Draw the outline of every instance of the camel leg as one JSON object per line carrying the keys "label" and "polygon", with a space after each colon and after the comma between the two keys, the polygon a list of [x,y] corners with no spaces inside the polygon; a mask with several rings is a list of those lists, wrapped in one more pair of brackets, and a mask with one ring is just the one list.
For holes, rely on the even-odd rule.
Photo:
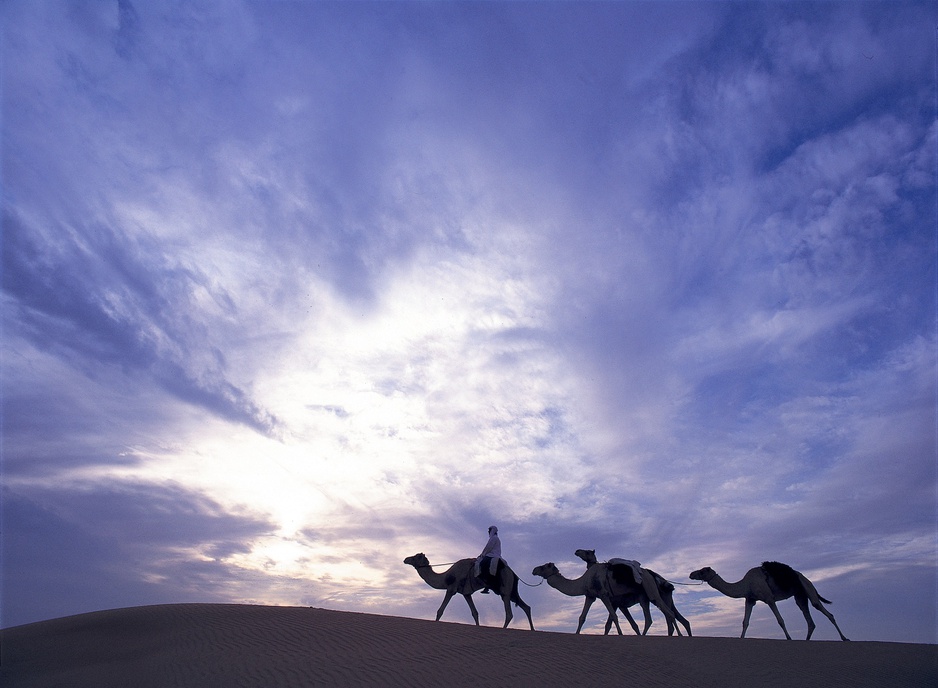
{"label": "camel leg", "polygon": [[812,605],[827,617],[835,627],[842,641],[849,641],[848,637],[845,637],[838,625],[832,613],[823,606],[819,599],[818,601],[812,601]]}
{"label": "camel leg", "polygon": [[578,620],[578,624],[575,633],[579,634],[584,623],[587,617],[588,612],[593,602],[596,598],[587,595],[585,597],[584,606],[580,616]]}
{"label": "camel leg", "polygon": [[669,637],[673,636],[675,629],[679,636],[682,635],[680,629],[672,618],[665,614],[665,618],[667,626],[667,632]]}
{"label": "camel leg", "polygon": [[611,624],[615,624],[618,635],[623,635],[616,613],[616,608],[610,600],[603,598],[602,600],[607,609],[608,615],[605,627],[605,634],[608,634],[610,629]]}
{"label": "camel leg", "polygon": [[531,631],[535,630],[531,613],[531,607],[523,601],[516,591],[512,593],[511,600],[520,608],[525,612]]}
{"label": "camel leg", "polygon": [[455,591],[447,590],[444,597],[443,601],[437,612],[435,621],[439,621],[446,607],[455,593]]}
{"label": "camel leg", "polygon": [[[788,632],[783,619],[774,601],[769,601],[767,603],[773,612],[787,639],[791,641],[791,637]],[[814,621],[809,619],[809,626],[808,639],[810,636],[813,631]]]}
{"label": "camel leg", "polygon": [[[691,625],[688,620],[679,613],[675,607],[674,611],[675,615],[675,619],[682,624],[683,624],[687,632],[688,637],[692,637]],[[680,636],[680,631],[678,628],[678,632]]]}
{"label": "camel leg", "polygon": [[[666,615],[665,616],[667,627],[667,632],[669,637],[673,636],[675,629],[677,630],[679,637],[681,634],[680,630],[674,621]],[[673,612],[673,605],[670,594],[666,594],[662,596],[662,600],[672,608],[672,614]]]}
{"label": "camel leg", "polygon": [[[604,635],[609,635],[611,629],[614,622],[617,622],[617,617],[612,614],[608,614],[604,626]],[[622,635],[621,629],[617,623],[618,634]]]}
{"label": "camel leg", "polygon": [[[675,605],[673,599],[673,593],[669,592],[666,597],[666,601],[669,605],[673,612],[676,622],[680,622],[686,629],[688,637],[692,637],[692,633],[690,624],[688,620],[680,614]],[[681,635],[680,629],[675,622],[675,627],[678,631],[678,635]]]}
{"label": "camel leg", "polygon": [[674,622],[674,615],[670,607],[662,600],[659,589],[652,576],[646,573],[642,577],[642,585],[645,591],[649,601],[653,602],[658,607],[668,620],[669,624]]}
{"label": "camel leg", "polygon": [[678,637],[682,635],[681,630],[677,622],[681,622],[687,630],[689,636],[691,636],[690,626],[688,621],[677,611],[673,601],[673,594],[669,592],[662,596],[663,601],[669,606],[674,616],[674,620],[673,621],[666,616],[666,620],[668,621],[668,635],[671,636],[673,634],[672,629],[677,631]]}
{"label": "camel leg", "polygon": [[604,635],[608,635],[614,622],[616,625],[618,634],[622,635],[621,628],[618,623],[617,616],[614,614],[609,614],[607,617],[604,628]]}
{"label": "camel leg", "polygon": [[620,606],[619,608],[623,613],[636,635],[641,635],[637,625],[629,610],[627,606]]}
{"label": "camel leg", "polygon": [[531,614],[531,610],[529,605],[525,604],[523,605],[519,605],[524,611],[529,622],[529,627],[532,632],[535,628]]}
{"label": "camel leg", "polygon": [[641,635],[646,635],[649,629],[652,624],[649,601],[643,599],[640,603],[644,613],[645,625]]}
{"label": "camel leg", "polygon": [[470,609],[471,613],[476,625],[480,625],[478,612],[471,597],[471,594],[464,594],[463,595]]}
{"label": "camel leg", "polygon": [[504,604],[505,612],[505,620],[503,628],[507,628],[511,621],[513,617],[511,609],[511,597],[510,592],[502,594],[502,599]]}
{"label": "camel leg", "polygon": [[749,625],[751,614],[756,600],[751,600],[747,598],[745,601],[745,609],[741,635],[740,638],[745,638],[746,634]]}
{"label": "camel leg", "polygon": [[811,616],[807,598],[803,597],[796,597],[795,602],[804,615],[807,625],[807,633],[806,640],[810,640],[816,627],[816,625]]}

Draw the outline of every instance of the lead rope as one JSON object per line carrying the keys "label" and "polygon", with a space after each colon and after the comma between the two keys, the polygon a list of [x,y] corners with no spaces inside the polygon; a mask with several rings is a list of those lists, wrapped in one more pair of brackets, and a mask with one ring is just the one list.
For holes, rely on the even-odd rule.
{"label": "lead rope", "polygon": [[[546,581],[542,580],[538,583],[534,584],[528,583],[519,576],[515,574],[520,582],[529,587],[537,587]],[[420,568],[430,567],[431,568],[433,567],[451,565],[458,562],[449,562],[447,563],[442,563],[428,564],[420,566]]]}
{"label": "lead rope", "polygon": [[525,581],[519,576],[518,575],[518,580],[522,583],[529,587],[537,587],[542,584],[546,581],[546,579],[542,579],[539,583],[533,584],[528,583]]}

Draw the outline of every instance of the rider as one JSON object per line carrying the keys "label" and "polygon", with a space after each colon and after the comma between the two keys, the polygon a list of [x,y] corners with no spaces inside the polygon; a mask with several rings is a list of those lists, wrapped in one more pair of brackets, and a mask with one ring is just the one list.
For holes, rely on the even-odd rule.
{"label": "rider", "polygon": [[[488,528],[489,538],[481,553],[476,559],[474,572],[476,577],[480,577],[482,560],[486,557],[490,557],[489,570],[489,576],[485,579],[487,583],[489,577],[494,578],[497,571],[498,562],[501,557],[501,544],[498,535],[498,531],[497,526],[493,525]],[[482,591],[483,594],[488,594],[489,590],[488,583]]]}

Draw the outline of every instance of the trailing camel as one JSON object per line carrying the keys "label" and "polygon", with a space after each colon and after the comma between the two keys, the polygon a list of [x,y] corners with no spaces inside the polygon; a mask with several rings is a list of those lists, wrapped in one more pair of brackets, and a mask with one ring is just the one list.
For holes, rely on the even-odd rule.
{"label": "trailing camel", "polygon": [[478,612],[471,598],[474,592],[488,586],[502,598],[505,610],[505,619],[503,627],[507,627],[513,617],[511,606],[512,602],[525,612],[531,629],[534,630],[530,607],[523,601],[518,592],[519,578],[502,559],[499,563],[495,579],[488,581],[474,575],[475,558],[470,558],[459,560],[443,573],[434,573],[426,556],[421,552],[405,559],[404,563],[413,566],[422,579],[433,588],[445,590],[444,599],[436,614],[436,620],[439,621],[447,605],[454,595],[461,594],[467,602],[476,625],[479,625]]}
{"label": "trailing camel", "polygon": [[808,628],[806,640],[810,639],[816,627],[809,610],[808,602],[824,614],[832,623],[843,641],[848,640],[841,631],[834,617],[821,603],[832,603],[819,595],[813,583],[805,576],[788,565],[777,562],[764,562],[761,566],[750,569],[739,582],[732,583],[726,582],[710,566],[700,569],[689,574],[690,579],[703,581],[723,594],[733,598],[745,598],[745,608],[741,638],[745,638],[752,610],[756,602],[761,601],[767,604],[774,614],[787,639],[791,639],[776,603],[792,597],[804,615]]}

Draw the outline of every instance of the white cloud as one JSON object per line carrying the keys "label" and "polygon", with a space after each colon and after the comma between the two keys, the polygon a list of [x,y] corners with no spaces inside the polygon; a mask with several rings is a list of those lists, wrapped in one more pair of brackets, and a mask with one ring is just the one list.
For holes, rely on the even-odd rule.
{"label": "white cloud", "polygon": [[[139,576],[157,587],[218,591],[206,581],[220,572],[236,598],[431,615],[441,598],[414,574],[395,597],[404,557],[422,548],[435,562],[476,554],[490,519],[505,525],[508,559],[527,577],[534,559],[570,557],[572,546],[595,546],[650,562],[673,578],[707,563],[741,571],[774,556],[838,583],[890,565],[914,569],[928,559],[923,532],[933,525],[933,494],[926,494],[934,448],[934,237],[928,232],[935,132],[919,62],[898,60],[889,50],[922,16],[906,6],[875,22],[849,8],[825,8],[807,20],[784,8],[654,8],[648,16],[624,5],[578,10],[514,6],[448,23],[452,8],[283,5],[208,6],[139,6],[134,16],[78,6],[63,14],[16,5],[8,11],[24,28],[5,33],[5,89],[16,106],[5,116],[4,341],[5,433],[6,484],[53,503],[116,482],[167,511],[172,494],[212,523],[228,512],[242,546],[186,538],[143,560]],[[571,629],[581,603],[543,588],[530,591],[541,626]],[[704,628],[738,627],[741,606],[680,591]],[[68,523],[115,528],[108,516],[77,500]],[[916,87],[895,98],[895,81]]]}

